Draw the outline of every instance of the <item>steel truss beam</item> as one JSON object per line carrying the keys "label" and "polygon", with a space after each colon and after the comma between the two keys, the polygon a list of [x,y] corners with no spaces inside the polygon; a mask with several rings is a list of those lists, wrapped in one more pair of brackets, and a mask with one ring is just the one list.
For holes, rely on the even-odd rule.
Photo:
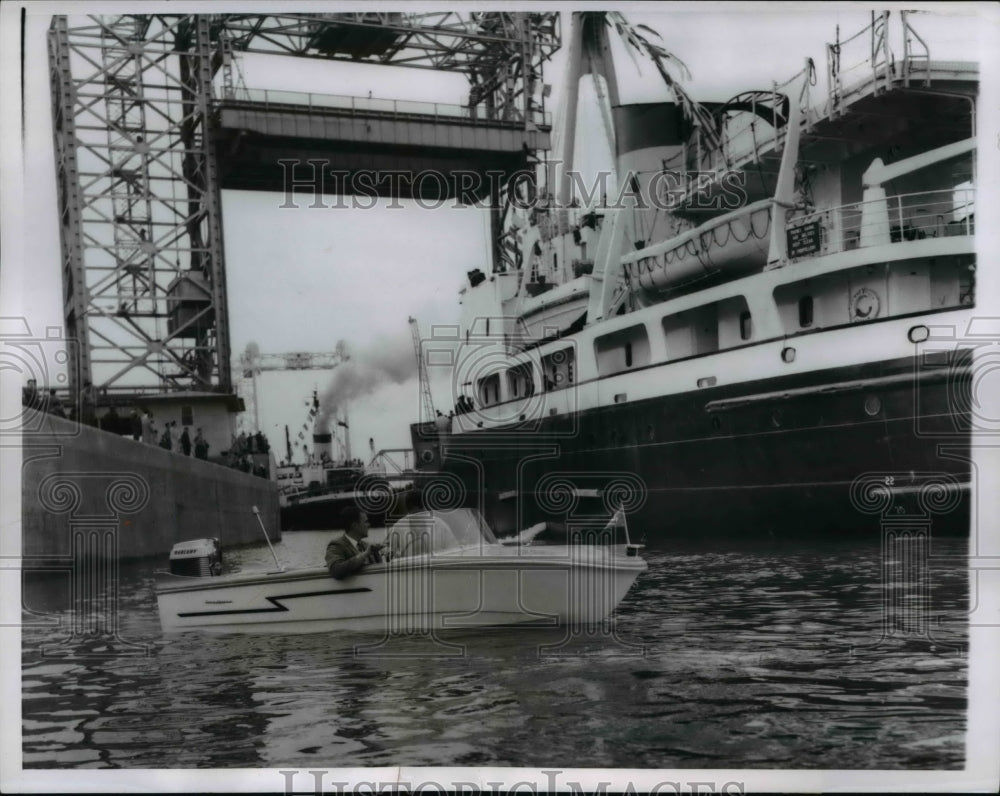
{"label": "steel truss beam", "polygon": [[452,71],[467,74],[471,85],[470,101],[495,107],[499,118],[532,118],[532,112],[543,110],[540,93],[543,65],[561,45],[559,13],[440,12],[434,13],[369,12],[365,13],[254,15],[225,14],[212,16],[212,35],[228,38],[234,51],[252,52]]}
{"label": "steel truss beam", "polygon": [[208,127],[212,103],[212,45],[206,16],[115,16],[72,20],[55,16],[49,34],[56,167],[59,198],[67,333],[79,341],[80,361],[70,371],[70,389],[76,393],[90,381],[97,390],[115,392],[151,390],[232,390],[222,245],[220,193]]}
{"label": "steel truss beam", "polygon": [[80,357],[69,367],[70,390],[77,393],[88,384],[110,393],[187,390],[229,392],[233,389],[217,161],[211,135],[214,75],[221,67],[223,91],[232,90],[232,55],[238,51],[357,61],[463,72],[470,78],[470,102],[487,104],[499,118],[530,120],[543,104],[542,64],[560,47],[558,13],[445,13],[433,14],[368,13],[292,15],[130,15],[78,18],[54,17],[49,33],[50,74],[60,220],[66,332],[79,343]]}

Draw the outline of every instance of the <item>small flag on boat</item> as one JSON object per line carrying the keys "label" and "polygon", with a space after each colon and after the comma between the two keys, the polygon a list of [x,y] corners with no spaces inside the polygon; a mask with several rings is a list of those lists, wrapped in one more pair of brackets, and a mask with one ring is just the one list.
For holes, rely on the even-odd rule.
{"label": "small flag on boat", "polygon": [[617,509],[612,517],[605,527],[605,530],[625,525],[625,514],[622,508]]}

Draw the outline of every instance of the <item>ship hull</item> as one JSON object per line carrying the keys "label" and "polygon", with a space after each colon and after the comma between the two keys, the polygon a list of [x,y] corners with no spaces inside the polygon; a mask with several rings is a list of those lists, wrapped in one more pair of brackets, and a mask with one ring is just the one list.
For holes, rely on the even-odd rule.
{"label": "ship hull", "polygon": [[970,527],[970,486],[972,482],[968,356],[927,369],[916,369],[912,357],[754,381],[599,407],[547,419],[530,435],[513,428],[486,438],[460,433],[440,441],[443,478],[460,479],[466,500],[478,504],[500,534],[543,521],[572,535],[596,530],[620,504],[626,511],[633,539],[655,544],[675,538],[715,535],[805,539],[823,535],[877,535],[890,526],[950,535],[968,535]]}
{"label": "ship hull", "polygon": [[366,512],[370,525],[378,528],[385,524],[386,509],[381,505],[385,502],[380,495],[372,497],[365,493],[352,491],[322,496],[308,497],[282,506],[280,510],[281,526],[283,531],[304,530],[335,530],[344,528],[341,513],[349,506],[357,506]]}

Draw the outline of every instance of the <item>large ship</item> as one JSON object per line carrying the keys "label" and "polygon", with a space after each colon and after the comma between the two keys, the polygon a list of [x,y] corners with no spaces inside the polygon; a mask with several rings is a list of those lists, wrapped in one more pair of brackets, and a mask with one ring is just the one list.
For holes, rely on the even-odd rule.
{"label": "large ship", "polygon": [[[976,263],[974,239],[977,63],[937,60],[907,14],[882,12],[861,32],[828,45],[825,91],[813,60],[783,83],[749,89],[724,103],[697,103],[671,74],[669,53],[617,14],[574,13],[568,60],[566,119],[576,114],[581,75],[592,74],[613,144],[615,182],[597,188],[574,172],[573,127],[568,122],[540,190],[522,202],[514,193],[506,242],[517,244],[509,261],[468,273],[458,331],[423,341],[428,362],[434,347],[453,350],[455,412],[447,425],[424,423],[411,426],[418,467],[455,500],[479,504],[500,534],[545,521],[554,529],[584,528],[620,509],[649,540],[724,532],[801,538],[822,533],[867,533],[901,520],[933,532],[968,534],[970,519],[971,345]],[[621,105],[608,36],[613,28],[652,59],[672,92],[670,102]]]}

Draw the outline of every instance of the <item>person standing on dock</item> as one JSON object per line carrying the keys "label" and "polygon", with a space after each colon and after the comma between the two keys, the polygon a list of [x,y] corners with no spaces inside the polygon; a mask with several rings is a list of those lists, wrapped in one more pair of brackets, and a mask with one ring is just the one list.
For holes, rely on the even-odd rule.
{"label": "person standing on dock", "polygon": [[63,418],[67,417],[65,409],[57,394],[55,389],[50,389],[48,403],[48,411],[55,416]]}
{"label": "person standing on dock", "polygon": [[340,514],[346,529],[345,533],[328,544],[325,556],[325,563],[332,577],[341,579],[359,571],[368,564],[382,562],[381,545],[369,545],[366,541],[369,525],[367,515],[356,506],[349,506]]}
{"label": "person standing on dock", "polygon": [[91,426],[97,426],[96,410],[96,390],[90,381],[85,381],[80,394],[80,402],[81,422],[86,425]]}
{"label": "person standing on dock", "polygon": [[198,427],[196,436],[194,440],[194,449],[195,457],[199,459],[206,460],[208,455],[209,444],[203,435],[202,429]]}
{"label": "person standing on dock", "polygon": [[160,447],[171,452],[173,445],[173,441],[171,431],[171,422],[168,421],[165,426],[164,431],[160,439]]}
{"label": "person standing on dock", "polygon": [[180,440],[181,448],[184,455],[189,456],[191,455],[192,445],[188,427],[184,425]]}
{"label": "person standing on dock", "polygon": [[152,445],[156,444],[157,436],[152,413],[146,410],[142,419],[142,439],[144,443]]}

